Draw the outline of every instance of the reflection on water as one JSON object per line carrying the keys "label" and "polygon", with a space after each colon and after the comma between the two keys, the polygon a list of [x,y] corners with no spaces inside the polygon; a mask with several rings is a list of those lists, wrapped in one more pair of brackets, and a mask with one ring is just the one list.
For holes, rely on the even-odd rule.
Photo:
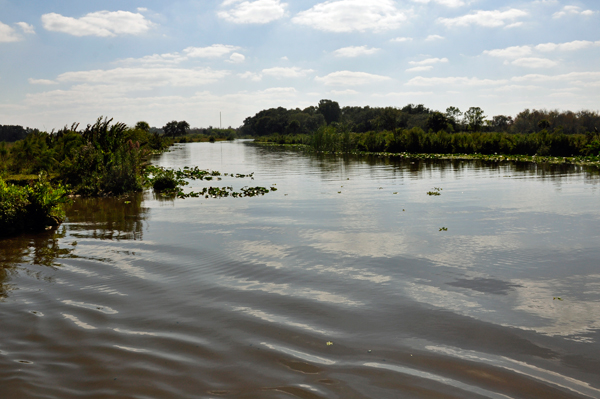
{"label": "reflection on water", "polygon": [[79,198],[70,205],[67,210],[68,216],[67,222],[72,236],[80,238],[89,238],[113,240],[141,240],[143,236],[144,220],[149,209],[142,207],[143,193],[137,193],[125,197],[109,198]]}
{"label": "reflection on water", "polygon": [[[275,183],[279,190],[264,197],[174,200],[147,193],[127,198],[77,199],[67,211],[67,222],[57,231],[1,241],[0,288],[0,397],[92,398],[398,398],[600,398],[600,275],[597,268],[600,213],[597,175],[578,167],[454,161],[410,161],[391,158],[315,155],[236,142],[181,144],[153,161],[165,167],[197,166],[226,173],[255,173],[252,184],[267,187]],[[223,177],[221,184],[238,189],[249,182]],[[193,180],[187,188],[197,191],[211,182]],[[434,187],[442,188],[438,197],[425,194]]]}
{"label": "reflection on water", "polygon": [[15,276],[19,273],[25,273],[31,276],[42,279],[46,278],[42,269],[38,268],[31,270],[26,265],[44,266],[52,268],[60,265],[55,259],[67,256],[71,254],[73,250],[73,246],[61,245],[60,240],[66,236],[66,230],[63,226],[57,230],[51,230],[36,234],[26,234],[15,237],[3,239],[0,246],[0,300],[7,297],[9,292],[16,287],[10,283],[11,277]]}

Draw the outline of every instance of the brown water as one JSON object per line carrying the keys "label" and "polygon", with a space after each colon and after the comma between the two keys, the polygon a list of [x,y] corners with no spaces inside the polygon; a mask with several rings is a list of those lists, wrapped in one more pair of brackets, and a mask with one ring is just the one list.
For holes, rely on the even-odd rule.
{"label": "brown water", "polygon": [[[209,185],[276,186],[279,190],[257,198],[166,200],[149,193],[124,199],[78,200],[68,211],[68,220],[57,231],[0,241],[0,398],[564,398],[600,398],[600,188],[598,176],[575,167],[547,168],[506,163],[446,162],[398,162],[382,159],[345,159],[310,155],[235,142],[183,144],[155,161],[169,167],[198,166],[226,172],[253,173],[256,180],[223,178],[220,182],[193,181],[190,190]],[[425,194],[440,187],[440,197]]]}

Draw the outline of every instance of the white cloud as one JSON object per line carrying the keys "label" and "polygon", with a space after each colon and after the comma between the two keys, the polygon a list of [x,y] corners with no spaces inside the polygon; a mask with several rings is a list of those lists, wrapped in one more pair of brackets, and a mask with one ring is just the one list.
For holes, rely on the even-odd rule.
{"label": "white cloud", "polygon": [[380,31],[399,28],[407,18],[405,13],[397,9],[394,1],[390,0],[372,0],[368,1],[360,0],[331,0],[313,6],[311,9],[298,13],[291,21],[297,24],[304,25],[320,30],[333,32],[372,31]]}
{"label": "white cloud", "polygon": [[430,58],[420,61],[410,61],[409,64],[414,65],[430,65],[438,63],[447,63],[449,60],[446,58]]}
{"label": "white cloud", "polygon": [[25,34],[35,34],[35,30],[33,26],[24,22],[17,22],[15,25],[19,26]]}
{"label": "white cloud", "polygon": [[164,67],[158,67],[156,68],[118,68],[106,70],[97,70],[70,72],[64,73],[58,76],[57,81],[62,82],[79,83],[93,85],[110,86],[113,90],[116,86],[120,91],[137,90],[146,90],[156,87],[166,86],[181,87],[192,87],[212,83],[221,79],[228,75],[229,71],[217,70],[213,70],[209,68],[191,69],[187,69]]}
{"label": "white cloud", "polygon": [[503,49],[487,50],[482,53],[495,57],[508,58],[521,58],[530,55],[532,52],[532,48],[529,46],[513,46]]}
{"label": "white cloud", "polygon": [[315,77],[315,80],[329,86],[354,86],[380,82],[390,80],[390,77],[372,74],[364,72],[341,71],[337,71],[322,77]]}
{"label": "white cloud", "polygon": [[4,24],[0,21],[0,43],[5,42],[14,42],[22,40],[22,37],[16,33],[16,32],[13,28],[8,25]]}
{"label": "white cloud", "polygon": [[553,18],[560,18],[569,15],[579,15],[590,16],[596,13],[596,11],[591,10],[587,10],[581,11],[581,8],[577,6],[565,6],[562,10],[553,14]]}
{"label": "white cloud", "polygon": [[465,5],[465,2],[461,0],[411,0],[414,2],[426,4],[433,2],[449,7],[459,7]]}
{"label": "white cloud", "polygon": [[413,39],[414,38],[406,37],[396,37],[398,38],[391,39],[390,42],[403,42],[412,41]]}
{"label": "white cloud", "polygon": [[433,66],[429,65],[430,66],[420,66],[407,69],[406,68],[406,72],[415,72],[428,71],[433,69]]}
{"label": "white cloud", "polygon": [[138,7],[137,10],[139,12],[146,12],[149,10],[145,7]]}
{"label": "white cloud", "polygon": [[156,54],[151,55],[140,58],[129,58],[117,61],[120,63],[127,64],[139,64],[149,66],[172,65],[178,64],[187,60],[195,58],[219,58],[231,53],[233,53],[230,57],[229,62],[242,62],[246,58],[241,54],[233,52],[241,48],[237,46],[218,44],[205,47],[188,47],[183,50],[183,54],[176,52],[172,53]]}
{"label": "white cloud", "polygon": [[595,42],[583,40],[569,42],[556,44],[557,43],[550,43],[540,44],[535,47],[537,51],[538,50],[543,52],[558,51],[572,51],[579,50],[595,46],[600,46],[600,41]]}
{"label": "white cloud", "polygon": [[530,57],[526,58],[520,58],[515,60],[510,63],[517,66],[531,68],[547,68],[552,67],[557,65],[557,62],[543,58]]}
{"label": "white cloud", "polygon": [[568,82],[571,84],[575,83],[587,85],[591,83],[600,82],[600,72],[593,71],[595,72],[575,72],[557,75],[552,75],[530,74],[518,77],[511,78],[512,81],[533,83],[562,82]]}
{"label": "white cloud", "polygon": [[311,69],[302,69],[298,67],[272,67],[274,68],[263,69],[262,72],[265,75],[272,76],[278,78],[294,78],[303,77],[315,71]]}
{"label": "white cloud", "polygon": [[281,18],[285,16],[287,4],[283,3],[279,0],[264,0],[250,1],[226,0],[221,4],[224,6],[231,6],[235,4],[235,6],[225,11],[221,11],[217,13],[219,17],[234,23],[245,24],[265,24]]}
{"label": "white cloud", "polygon": [[453,18],[438,18],[438,22],[442,23],[448,27],[455,27],[475,25],[486,27],[498,27],[506,25],[507,21],[511,21],[529,15],[526,11],[515,9],[511,9],[506,11],[492,10],[494,11],[484,11],[480,10],[464,16]]}
{"label": "white cloud", "polygon": [[439,35],[430,35],[426,37],[425,41],[431,41],[444,39],[444,37]]}
{"label": "white cloud", "polygon": [[53,85],[58,84],[58,83],[52,80],[42,79],[37,79],[29,78],[28,80],[30,84],[49,85]]}
{"label": "white cloud", "polygon": [[229,59],[229,62],[234,63],[241,63],[245,61],[245,57],[243,54],[237,53],[232,53]]}
{"label": "white cloud", "polygon": [[289,61],[288,57],[286,56],[284,56],[280,58],[281,60],[285,61]]}
{"label": "white cloud", "polygon": [[331,90],[330,93],[334,95],[354,95],[358,94],[358,92],[354,90],[350,89],[345,89],[347,90]]}
{"label": "white cloud", "polygon": [[522,22],[516,22],[505,26],[504,29],[509,29],[523,26],[525,24]]}
{"label": "white cloud", "polygon": [[256,82],[261,80],[262,78],[262,74],[258,74],[253,72],[248,71],[243,73],[238,74],[239,77],[244,79],[248,79]]}
{"label": "white cloud", "polygon": [[240,48],[236,46],[219,44],[215,44],[207,47],[189,47],[183,50],[186,55],[191,58],[218,58],[233,52],[240,49]]}
{"label": "white cloud", "polygon": [[434,86],[449,85],[472,86],[490,86],[503,84],[507,82],[507,80],[497,80],[473,78],[461,77],[447,77],[443,78],[437,77],[428,78],[422,77],[415,77],[406,83],[406,85],[419,86]]}
{"label": "white cloud", "polygon": [[76,36],[88,36],[111,37],[128,34],[135,35],[141,34],[147,32],[154,24],[139,13],[134,13],[126,11],[117,11],[113,12],[105,11],[100,11],[88,14],[78,19],[64,16],[54,13],[44,14],[41,18],[43,26],[46,30],[65,33]]}
{"label": "white cloud", "polygon": [[354,57],[373,54],[381,50],[378,48],[369,48],[365,45],[366,46],[353,46],[341,48],[333,52],[334,55],[338,57]]}

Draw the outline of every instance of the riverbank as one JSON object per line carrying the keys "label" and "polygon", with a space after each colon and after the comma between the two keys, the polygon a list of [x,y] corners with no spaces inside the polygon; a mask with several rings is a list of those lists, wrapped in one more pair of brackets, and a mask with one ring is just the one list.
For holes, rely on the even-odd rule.
{"label": "riverbank", "polygon": [[482,154],[478,153],[472,154],[461,153],[457,154],[426,153],[392,152],[347,151],[323,151],[315,150],[312,146],[304,144],[283,144],[255,141],[255,144],[263,146],[270,146],[290,148],[303,151],[320,154],[343,155],[373,156],[405,159],[426,160],[446,160],[469,161],[475,160],[493,162],[520,162],[542,164],[566,164],[591,166],[600,169],[600,156],[577,156],[565,157],[526,155]]}

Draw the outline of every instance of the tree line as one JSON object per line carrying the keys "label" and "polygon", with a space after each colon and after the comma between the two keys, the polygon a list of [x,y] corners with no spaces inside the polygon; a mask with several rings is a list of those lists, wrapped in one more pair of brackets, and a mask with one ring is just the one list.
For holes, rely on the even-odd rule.
{"label": "tree line", "polygon": [[313,134],[322,126],[334,126],[343,125],[345,129],[355,133],[390,131],[405,129],[419,128],[426,132],[436,133],[442,131],[447,133],[470,132],[495,132],[529,134],[538,133],[543,130],[568,134],[595,134],[600,124],[600,113],[592,111],[584,110],[578,112],[551,110],[535,110],[526,109],[514,117],[505,115],[486,116],[484,110],[479,107],[471,107],[464,111],[451,105],[444,111],[433,110],[422,105],[409,104],[403,107],[392,107],[348,106],[342,107],[335,101],[323,99],[317,105],[305,108],[287,109],[280,107],[263,110],[251,117],[246,118],[242,126],[238,129],[241,134],[247,136],[258,136],[298,134]]}

